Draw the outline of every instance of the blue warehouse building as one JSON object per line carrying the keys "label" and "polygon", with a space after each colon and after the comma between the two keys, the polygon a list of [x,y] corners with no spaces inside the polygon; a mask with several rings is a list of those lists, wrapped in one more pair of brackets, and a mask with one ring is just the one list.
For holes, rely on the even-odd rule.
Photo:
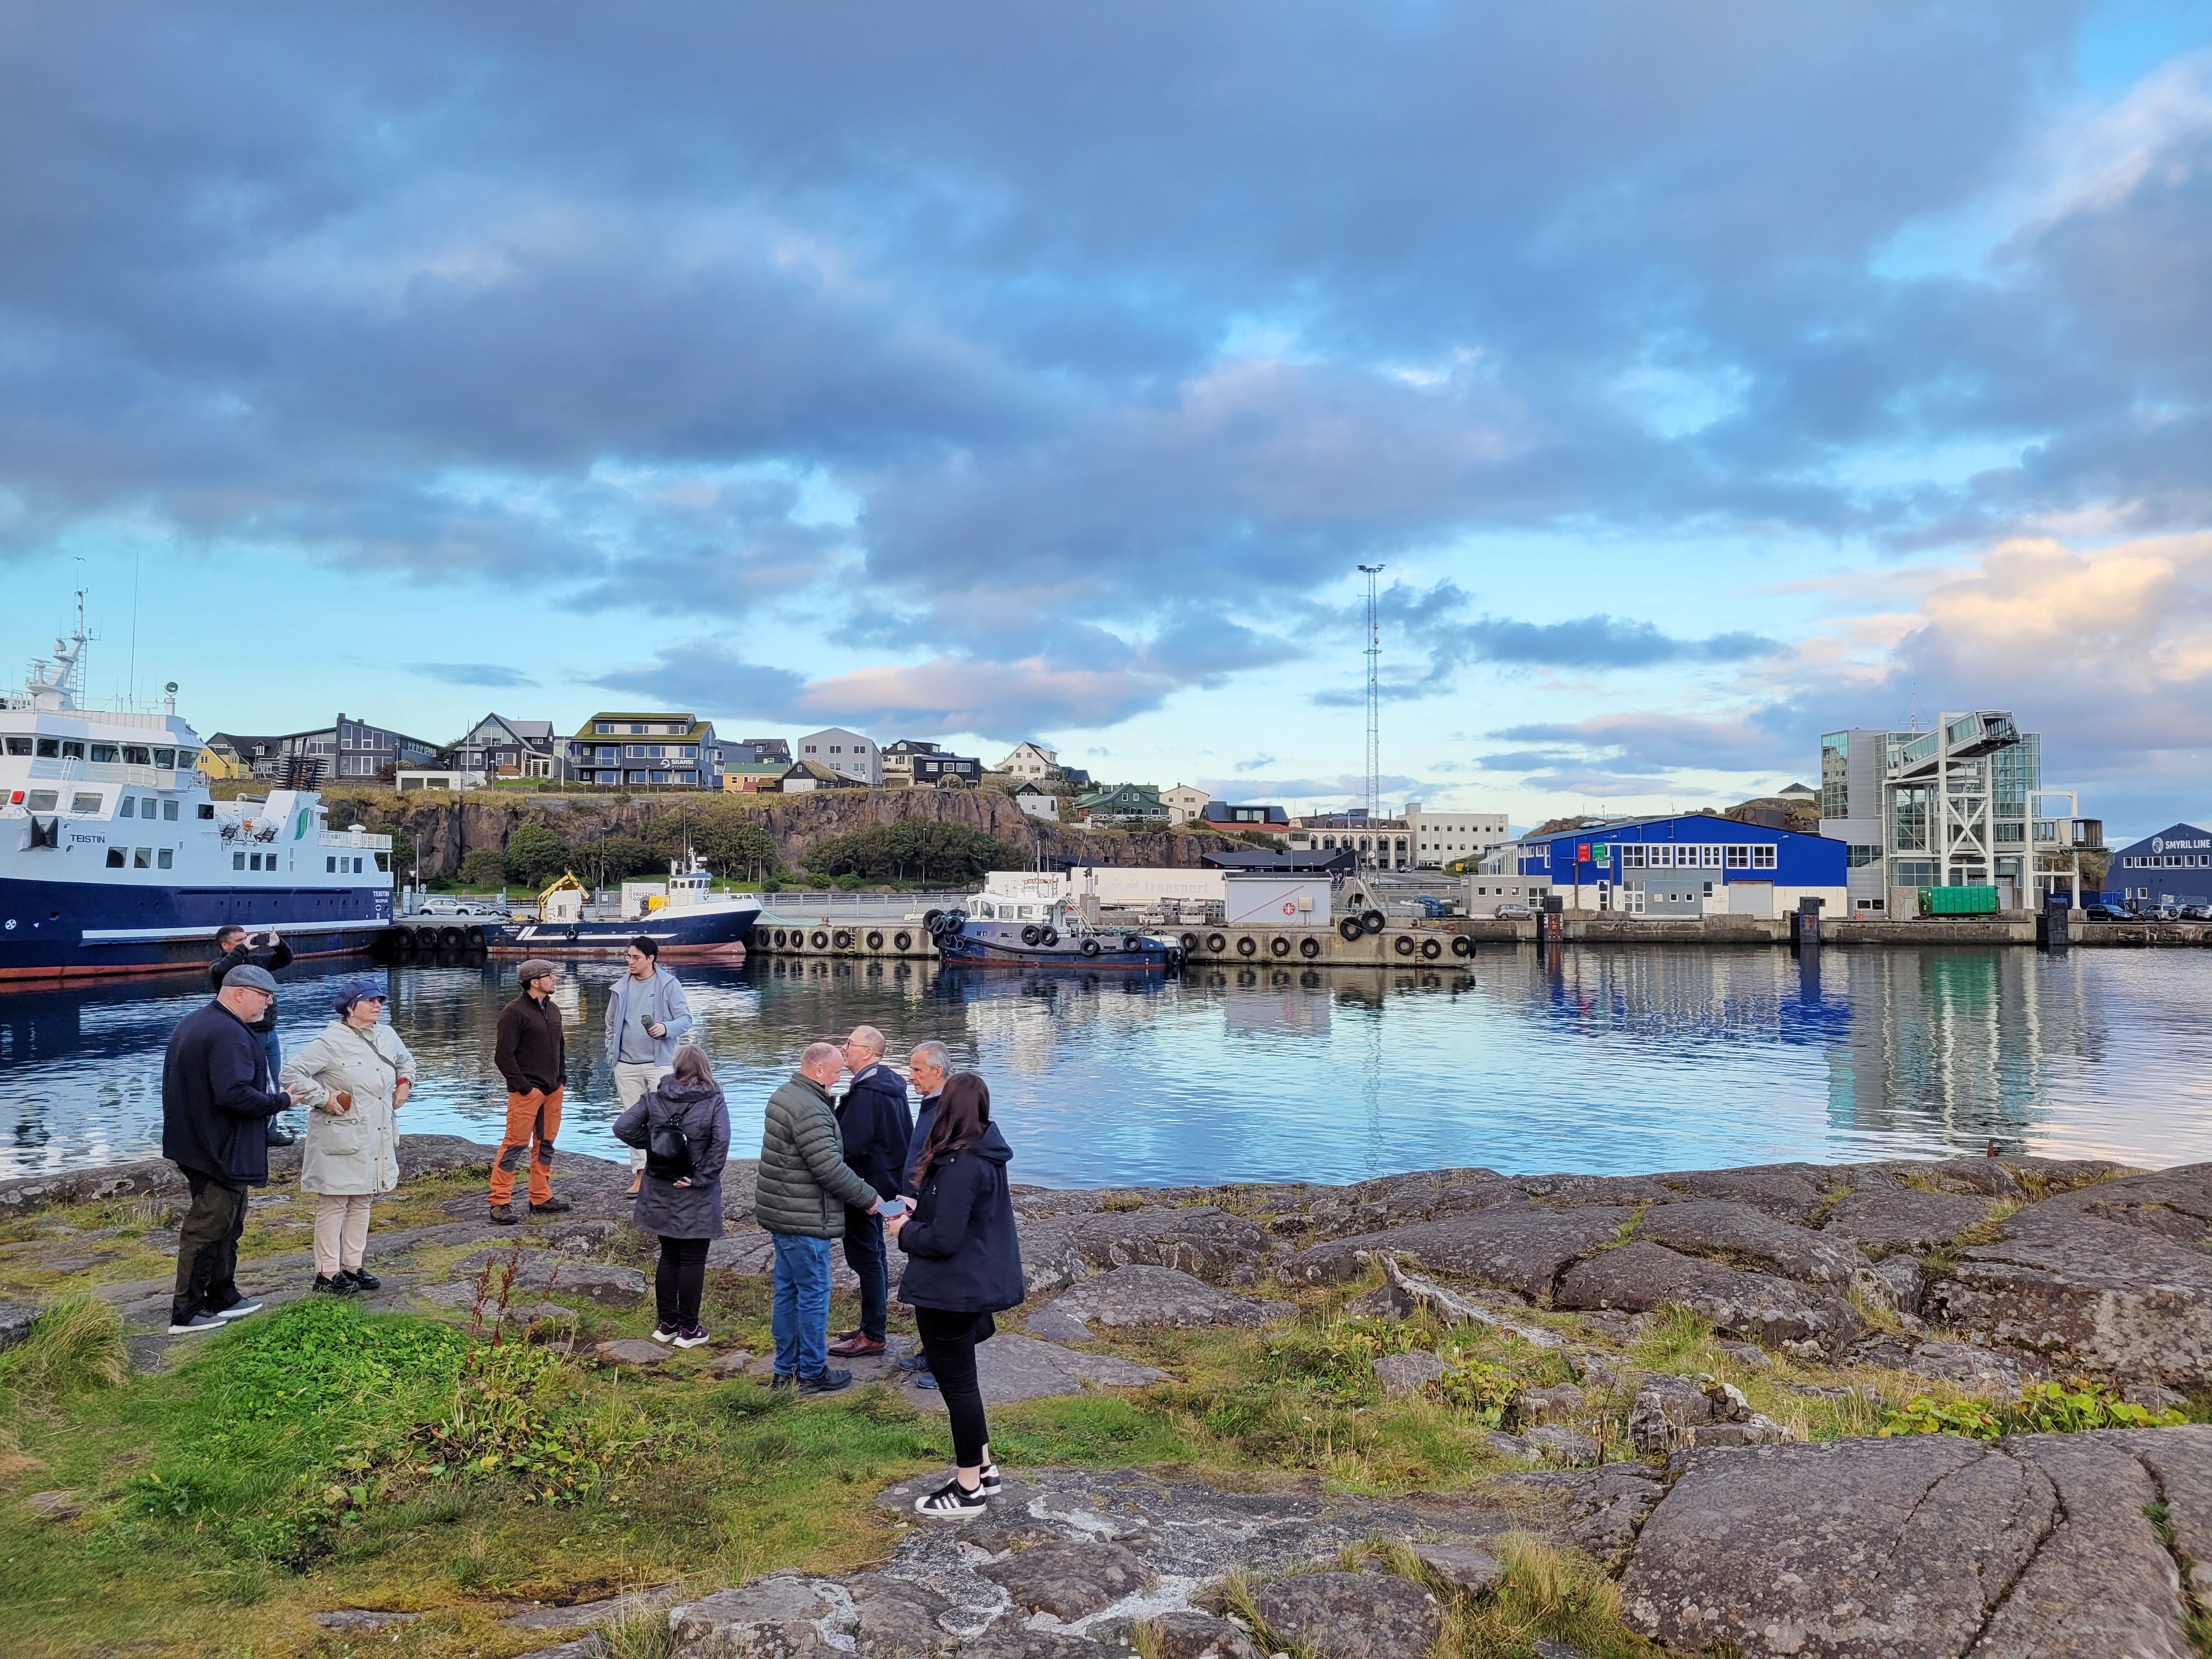
{"label": "blue warehouse building", "polygon": [[2212,903],[2212,830],[2188,823],[2177,823],[2158,834],[2118,849],[2112,856],[2103,885],[2118,890],[2126,903],[2135,907]]}
{"label": "blue warehouse building", "polygon": [[1732,915],[1778,919],[1796,910],[1803,898],[1820,899],[1827,915],[1845,915],[1848,848],[1844,842],[1702,813],[1627,820],[1527,837],[1498,849],[1486,868],[1520,877],[1532,890],[1547,889],[1570,909],[1600,910],[1661,918]]}

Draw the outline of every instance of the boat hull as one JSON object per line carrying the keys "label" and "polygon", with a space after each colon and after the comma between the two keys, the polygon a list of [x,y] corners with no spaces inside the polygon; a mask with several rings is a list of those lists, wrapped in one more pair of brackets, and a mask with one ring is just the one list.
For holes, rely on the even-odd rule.
{"label": "boat hull", "polygon": [[553,957],[618,954],[640,935],[654,939],[662,957],[683,960],[738,960],[761,912],[757,908],[717,908],[701,914],[661,911],[641,919],[567,922],[526,922],[491,947],[498,953]]}
{"label": "boat hull", "polygon": [[247,886],[130,887],[112,884],[0,878],[0,985],[33,984],[67,979],[117,977],[204,969],[213,957],[215,933],[228,925],[278,930],[298,957],[362,953],[373,949],[388,930],[391,901],[389,886],[357,888]]}
{"label": "boat hull", "polygon": [[981,931],[972,921],[963,931],[939,935],[937,941],[941,962],[949,966],[1051,968],[1083,969],[1164,970],[1171,965],[1170,944],[1146,940],[1139,950],[1100,948],[1095,954],[1085,954],[1079,942],[1064,939],[1053,945],[1024,944],[1010,929],[1003,938],[995,930]]}

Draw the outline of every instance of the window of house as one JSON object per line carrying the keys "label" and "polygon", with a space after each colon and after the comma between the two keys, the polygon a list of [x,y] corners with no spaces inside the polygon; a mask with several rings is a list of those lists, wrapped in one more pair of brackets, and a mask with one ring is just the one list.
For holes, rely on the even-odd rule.
{"label": "window of house", "polygon": [[1751,848],[1746,845],[1729,845],[1725,850],[1725,861],[1724,867],[1733,869],[1744,869],[1751,867]]}
{"label": "window of house", "polygon": [[610,735],[612,732],[612,725],[609,722],[601,721],[594,723],[594,735]]}
{"label": "window of house", "polygon": [[73,795],[70,811],[76,813],[96,813],[100,811],[103,799],[102,794],[96,793],[77,793]]}
{"label": "window of house", "polygon": [[159,850],[157,856],[157,867],[162,869],[169,869],[173,867],[173,849],[165,848]]}
{"label": "window of house", "polygon": [[1701,848],[1701,866],[1707,868],[1722,868],[1722,848],[1717,845],[1709,845]]}
{"label": "window of house", "polygon": [[1778,848],[1772,844],[1753,847],[1752,868],[1774,870],[1778,863]]}
{"label": "window of house", "polygon": [[110,848],[106,850],[106,868],[125,868],[125,849],[118,848]]}

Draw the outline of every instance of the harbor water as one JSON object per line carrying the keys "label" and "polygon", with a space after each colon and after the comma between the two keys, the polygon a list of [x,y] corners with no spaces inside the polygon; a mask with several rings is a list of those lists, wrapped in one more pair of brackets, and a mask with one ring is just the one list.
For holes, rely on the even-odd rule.
{"label": "harbor water", "polygon": [[[763,1100],[809,1042],[870,1023],[889,1033],[893,1059],[931,1036],[987,1078],[1022,1181],[1048,1185],[1180,1184],[1242,1180],[1350,1181],[1407,1169],[1452,1166],[1620,1173],[1796,1159],[1822,1162],[2004,1150],[2166,1165],[2212,1158],[2212,952],[1929,947],[1813,951],[1576,945],[1486,947],[1468,969],[1200,969],[1182,976],[959,969],[905,963],[750,962],[737,967],[676,966],[731,1106],[736,1155],[757,1152]],[[0,994],[0,1176],[157,1155],[161,1050],[173,1023],[206,1000],[204,978],[179,975],[131,983]],[[418,1060],[404,1128],[496,1140],[504,1097],[490,1059],[496,1013],[514,993],[512,964],[473,959],[375,970],[391,987],[390,1018]],[[568,1020],[570,1080],[561,1147],[611,1155],[616,1103],[601,1035],[613,963],[562,963],[556,996]],[[298,964],[283,976],[281,1035],[295,1048],[327,1019],[330,981],[360,967]]]}

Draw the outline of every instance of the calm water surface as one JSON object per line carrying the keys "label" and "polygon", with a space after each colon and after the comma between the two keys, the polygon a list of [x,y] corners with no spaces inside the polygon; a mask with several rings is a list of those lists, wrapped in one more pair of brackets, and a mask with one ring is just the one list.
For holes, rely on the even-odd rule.
{"label": "calm water surface", "polygon": [[[1631,1172],[1789,1159],[1826,1161],[1984,1149],[2106,1156],[2155,1166],[2212,1158],[2212,952],[1831,948],[1802,963],[1784,951],[1531,946],[1487,951],[1468,970],[1197,969],[1183,981],[848,963],[678,968],[732,1105],[734,1152],[757,1152],[763,1103],[808,1041],[868,1022],[890,1033],[895,1057],[929,1036],[988,1078],[1023,1180],[1057,1185],[1358,1178],[1413,1168],[1480,1164],[1507,1171]],[[204,1000],[204,982],[179,978],[125,987],[0,994],[0,1176],[143,1157],[159,1150],[161,1053],[170,1025]],[[404,1127],[496,1140],[504,1099],[490,1057],[495,1018],[513,992],[511,969],[479,963],[390,969],[391,1017],[421,1067]],[[608,1154],[616,1105],[600,1036],[613,963],[563,966],[557,998],[569,1020],[570,1087],[562,1145]],[[283,1039],[295,1048],[326,1019],[326,975],[303,963],[284,975]]]}

